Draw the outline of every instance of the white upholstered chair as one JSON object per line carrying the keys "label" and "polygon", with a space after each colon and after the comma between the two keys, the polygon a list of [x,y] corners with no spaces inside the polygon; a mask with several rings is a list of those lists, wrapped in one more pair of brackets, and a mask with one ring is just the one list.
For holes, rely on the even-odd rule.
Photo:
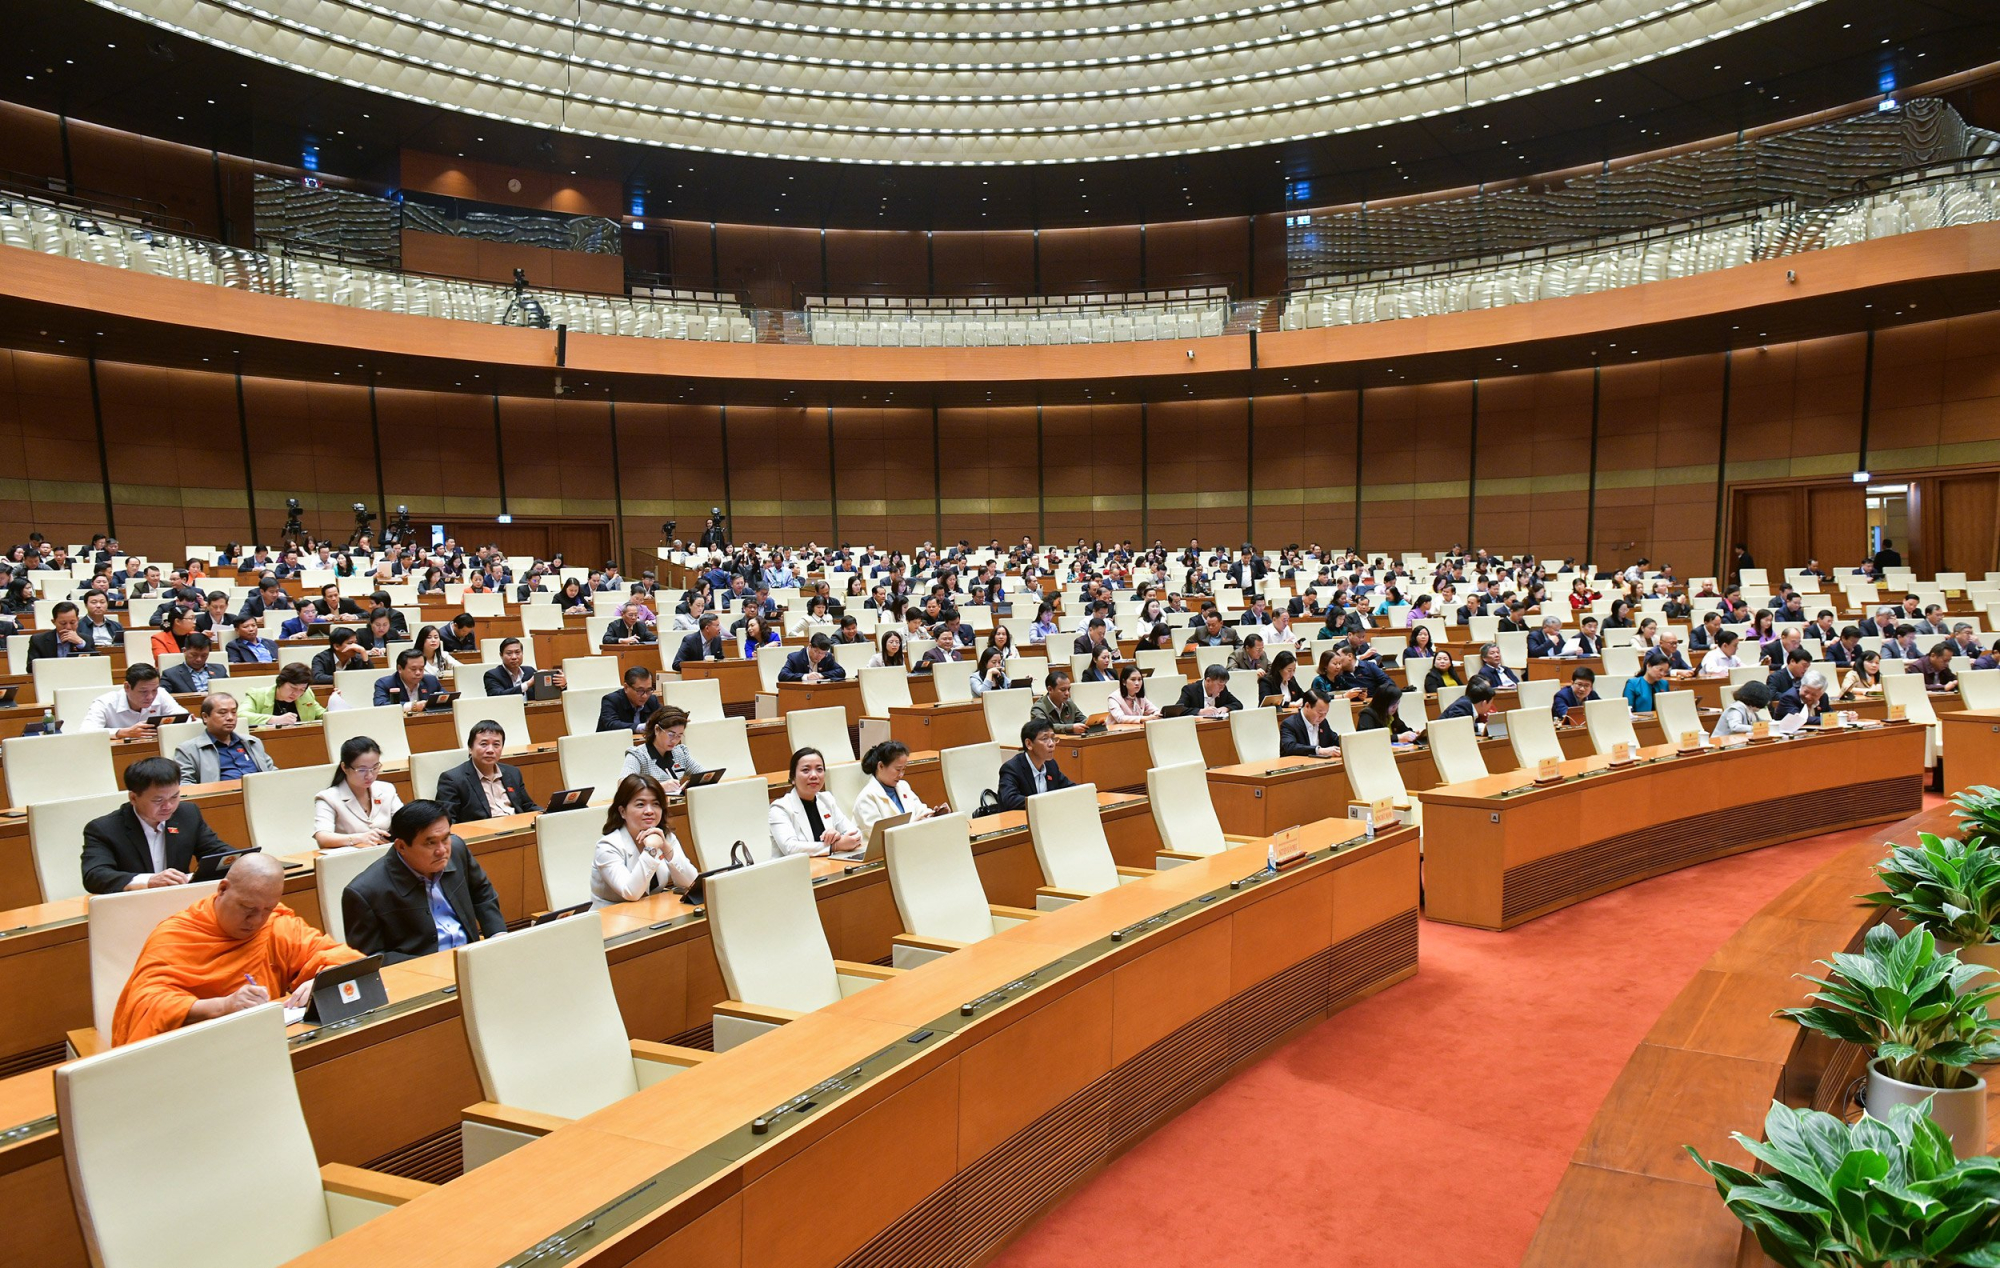
{"label": "white upholstered chair", "polygon": [[714,1006],[714,1051],[724,1052],[767,1031],[892,976],[897,970],[837,960],[832,956],[811,887],[812,860],[806,855],[792,855],[708,877],[704,887],[712,942],[728,998]]}
{"label": "white upholstered chair", "polygon": [[1152,874],[1148,869],[1124,868],[1115,864],[1102,823],[1095,785],[1086,783],[1033,796],[1026,803],[1033,848],[1046,884],[1036,890],[1036,909],[1050,910]]}
{"label": "white upholstered chair", "polygon": [[127,795],[118,791],[31,803],[27,809],[27,826],[34,867],[44,903],[84,896],[81,863],[83,829],[91,820],[116,811],[128,802]]}
{"label": "white upholstered chair", "polygon": [[[172,1032],[58,1067],[53,1078],[69,1185],[92,1261],[103,1268],[275,1268],[433,1186],[336,1164],[320,1167],[299,1100],[280,1007],[273,1003]],[[162,1089],[212,1085],[220,1076],[226,1085],[228,1109],[220,1113],[214,1097],[162,1094]],[[162,1184],[161,1160],[171,1159],[175,1174],[202,1178],[194,1184]],[[254,1212],[243,1209],[245,1194],[254,1194]]]}
{"label": "white upholstered chair", "polygon": [[1172,766],[1152,766],[1145,775],[1150,808],[1163,845],[1157,857],[1157,866],[1162,869],[1218,853],[1253,838],[1224,835],[1213,805],[1204,764],[1196,762]]}
{"label": "white upholstered chair", "polygon": [[892,938],[892,962],[896,968],[912,968],[1035,917],[1034,911],[988,904],[971,850],[969,821],[964,814],[955,813],[906,824],[885,833],[885,858],[892,892],[905,932]]}
{"label": "white upholstered chair", "polygon": [[391,849],[389,844],[346,848],[320,854],[314,858],[315,882],[321,914],[321,928],[334,940],[345,942],[344,914],[342,907],[342,896],[350,883]]}
{"label": "white upholstered chair", "polygon": [[12,737],[0,742],[0,762],[4,764],[9,803],[18,809],[39,802],[115,792],[120,787],[111,758],[111,737],[109,731],[81,731],[50,736]]}
{"label": "white upholstered chair", "polygon": [[713,1053],[628,1039],[611,980],[599,916],[586,913],[459,948],[454,957],[465,1030],[486,1101],[463,1111],[461,1142],[466,1169],[471,1170],[566,1123],[600,1109],[712,1057]]}
{"label": "white upholstered chair", "polygon": [[281,855],[299,853],[315,848],[314,837],[315,810],[314,799],[319,791],[330,786],[338,765],[330,763],[246,775],[241,782],[244,812],[251,844],[264,853]]}

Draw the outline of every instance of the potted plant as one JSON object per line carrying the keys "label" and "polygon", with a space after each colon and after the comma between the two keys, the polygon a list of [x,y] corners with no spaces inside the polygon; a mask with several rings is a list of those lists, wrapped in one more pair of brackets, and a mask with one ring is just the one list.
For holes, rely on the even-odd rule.
{"label": "potted plant", "polygon": [[1964,790],[1952,800],[1958,811],[1961,831],[1969,838],[1981,842],[2000,842],[2000,790],[1990,786],[1973,786]]}
{"label": "potted plant", "polygon": [[1940,949],[1955,953],[1961,961],[2000,971],[2000,942],[1995,942],[1995,926],[2000,924],[2000,848],[1974,841],[1970,843],[1921,832],[1917,846],[1895,846],[1876,869],[1884,890],[1861,896],[1867,901],[1897,909],[1912,923],[1930,930]]}
{"label": "potted plant", "polygon": [[1880,1119],[1896,1104],[1917,1104],[1931,1098],[1931,1114],[1950,1137],[1961,1158],[1985,1152],[1986,1137],[1986,1082],[1967,1067],[2000,1059],[2000,1034],[1987,1012],[1987,1003],[2000,996],[2000,987],[1973,984],[1982,976],[1992,980],[1990,971],[1937,952],[1932,933],[1921,926],[1902,936],[1881,923],[1867,931],[1861,953],[1835,953],[1829,978],[1804,977],[1820,989],[1810,996],[1813,1006],[1781,1010],[1778,1014],[1828,1037],[1869,1047],[1876,1053],[1868,1068],[1866,1107]]}
{"label": "potted plant", "polygon": [[1850,1125],[1829,1114],[1772,1103],[1762,1143],[1737,1132],[1732,1138],[1765,1168],[1761,1174],[1706,1160],[1690,1147],[1688,1152],[1716,1185],[1731,1213],[1753,1231],[1765,1254],[1787,1268],[1871,1268],[1878,1265],[1989,1265],[2000,1262],[2000,1161],[1991,1157],[1955,1158],[1944,1132],[1917,1106],[1898,1106],[1881,1119],[1869,1115]]}

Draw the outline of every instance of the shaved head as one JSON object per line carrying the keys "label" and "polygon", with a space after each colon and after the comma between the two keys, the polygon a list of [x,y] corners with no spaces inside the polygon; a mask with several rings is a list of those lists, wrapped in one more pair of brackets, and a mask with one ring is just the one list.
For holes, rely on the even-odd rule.
{"label": "shaved head", "polygon": [[283,888],[283,865],[274,857],[259,853],[241,856],[232,864],[219,884],[215,900],[216,918],[224,933],[239,940],[249,939],[261,931],[281,901]]}

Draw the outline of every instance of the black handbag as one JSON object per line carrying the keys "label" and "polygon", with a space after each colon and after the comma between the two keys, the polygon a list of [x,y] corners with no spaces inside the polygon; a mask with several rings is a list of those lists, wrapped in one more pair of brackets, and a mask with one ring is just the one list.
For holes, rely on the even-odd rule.
{"label": "black handbag", "polygon": [[989,789],[981,791],[979,804],[971,818],[978,818],[1000,813],[1002,809],[997,793]]}
{"label": "black handbag", "polygon": [[709,877],[725,872],[748,867],[754,862],[748,847],[742,840],[736,840],[730,848],[730,861],[727,865],[699,874],[684,893],[684,899],[689,905],[698,907],[705,905],[705,882]]}

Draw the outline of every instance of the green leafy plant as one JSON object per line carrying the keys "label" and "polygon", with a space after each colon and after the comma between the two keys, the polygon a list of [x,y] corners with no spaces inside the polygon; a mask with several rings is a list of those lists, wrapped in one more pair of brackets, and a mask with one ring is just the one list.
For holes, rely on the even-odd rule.
{"label": "green leafy plant", "polygon": [[1913,922],[1963,945],[1980,945],[1993,939],[1995,926],[2000,924],[2000,847],[2000,838],[1990,845],[1975,841],[1970,843],[1921,832],[1917,846],[1892,846],[1890,855],[1875,868],[1885,890],[1861,896],[1868,902],[1899,908]]}
{"label": "green leafy plant", "polygon": [[1962,791],[1952,800],[1959,814],[1961,831],[1974,840],[1981,842],[2000,842],[2000,790],[1990,786],[1973,786]]}
{"label": "green leafy plant", "polygon": [[1763,1175],[1705,1159],[1691,1147],[1687,1152],[1712,1179],[1731,1213],[1753,1231],[1765,1253],[1786,1268],[1870,1268],[1874,1266],[1995,1268],[2000,1265],[2000,1160],[1986,1156],[1956,1160],[1948,1138],[1920,1106],[1898,1105],[1885,1122],[1866,1116],[1850,1126],[1830,1114],[1773,1103],[1765,1121],[1764,1142],[1736,1132],[1732,1138],[1767,1170]]}
{"label": "green leafy plant", "polygon": [[1880,923],[1867,931],[1861,953],[1836,953],[1831,962],[1820,962],[1832,971],[1828,979],[1800,975],[1821,989],[1809,996],[1815,1006],[1780,1010],[1777,1015],[1836,1039],[1873,1048],[1885,1074],[1906,1084],[1943,1089],[1971,1087],[1977,1082],[1965,1067],[2000,1060],[2000,1033],[1985,1006],[2000,995],[2000,986],[1972,986],[1973,980],[1990,972],[1981,966],[1961,964],[1953,953],[1938,954],[1931,932],[1920,925],[1899,938],[1892,927]]}

